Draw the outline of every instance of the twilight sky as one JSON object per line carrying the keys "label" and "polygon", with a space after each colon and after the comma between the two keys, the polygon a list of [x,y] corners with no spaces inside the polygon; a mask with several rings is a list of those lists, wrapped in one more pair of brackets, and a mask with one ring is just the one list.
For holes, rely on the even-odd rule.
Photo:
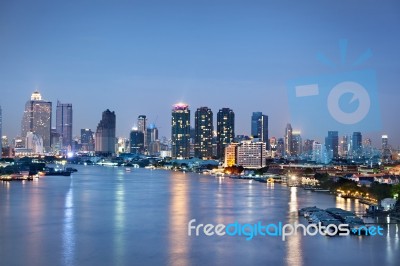
{"label": "twilight sky", "polygon": [[[388,134],[392,145],[396,147],[400,144],[400,128],[398,116],[400,60],[400,1],[360,1],[356,0],[328,1],[195,1],[191,0],[181,1],[12,1],[0,1],[0,104],[3,110],[3,134],[12,137],[20,133],[20,123],[25,103],[35,89],[39,89],[45,99],[52,101],[54,107],[57,100],[74,105],[74,135],[82,128],[95,129],[103,111],[108,108],[117,114],[117,136],[126,136],[140,114],[148,115],[149,122],[156,122],[162,136],[170,137],[170,111],[173,104],[180,101],[188,103],[194,116],[195,108],[208,105],[214,112],[214,119],[219,108],[230,106],[236,113],[236,134],[250,134],[250,119],[252,111],[261,111],[270,117],[270,136],[282,137],[286,123],[291,121],[287,89],[288,81],[298,78],[367,69],[376,70],[378,97],[370,101],[379,101],[383,128],[365,134],[378,147],[380,134]],[[340,65],[339,39],[348,39],[347,64]],[[367,49],[372,50],[372,57],[361,65],[355,67],[351,64]],[[323,53],[339,67],[333,69],[316,60],[317,53]],[[302,131],[303,139],[316,134],[297,124],[292,126]],[[325,123],[322,118],[315,123]]]}

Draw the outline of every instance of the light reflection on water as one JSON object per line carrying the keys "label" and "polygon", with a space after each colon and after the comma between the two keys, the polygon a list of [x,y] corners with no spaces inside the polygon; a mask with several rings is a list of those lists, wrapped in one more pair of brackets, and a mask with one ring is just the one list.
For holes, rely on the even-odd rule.
{"label": "light reflection on water", "polygon": [[74,195],[73,190],[73,179],[71,179],[70,187],[67,194],[65,198],[64,216],[63,229],[63,261],[64,265],[72,265],[74,260],[75,243],[74,212],[74,206],[73,199]]}
{"label": "light reflection on water", "polygon": [[[286,258],[287,265],[292,266],[299,266],[303,265],[302,253],[301,248],[301,237],[298,233],[297,235],[290,236],[290,239],[287,239],[286,244],[287,245]],[[298,222],[298,208],[299,210],[297,199],[297,193],[298,187],[290,187],[290,192],[289,211],[288,215],[289,215],[288,223],[291,224]]]}

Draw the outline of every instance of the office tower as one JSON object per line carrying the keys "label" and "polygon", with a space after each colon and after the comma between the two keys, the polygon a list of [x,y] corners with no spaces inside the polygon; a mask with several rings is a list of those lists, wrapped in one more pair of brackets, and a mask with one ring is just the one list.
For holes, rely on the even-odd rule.
{"label": "office tower", "polygon": [[43,141],[42,137],[37,134],[32,132],[28,132],[25,141],[25,145],[26,149],[31,150],[32,153],[35,154],[43,154]]}
{"label": "office tower", "polygon": [[130,152],[133,153],[138,154],[142,154],[144,151],[144,141],[145,137],[144,136],[145,134],[137,128],[133,128],[130,133]]}
{"label": "office tower", "polygon": [[172,110],[171,133],[171,152],[173,158],[189,158],[190,154],[190,112],[188,104],[179,103],[174,105]]}
{"label": "office tower", "polygon": [[2,143],[3,145],[2,129],[2,110],[0,105],[0,141],[1,139],[0,144],[0,160],[2,157],[2,145],[3,147]]}
{"label": "office tower", "polygon": [[102,113],[102,118],[99,123],[96,130],[95,143],[95,151],[99,153],[110,155],[115,153],[116,145],[116,117],[115,112],[112,112],[108,109]]}
{"label": "office tower", "polygon": [[352,147],[353,157],[356,156],[361,156],[362,154],[362,136],[361,132],[353,132],[352,139]]}
{"label": "office tower", "polygon": [[195,115],[195,131],[194,142],[195,146],[194,151],[195,157],[207,159],[212,158],[212,150],[213,128],[213,112],[207,107],[201,107],[196,110]]}
{"label": "office tower", "polygon": [[330,158],[338,158],[339,154],[339,140],[338,131],[328,131],[328,135],[325,139],[325,145],[327,152],[330,156]]}
{"label": "office tower", "polygon": [[306,139],[304,142],[303,149],[303,154],[308,158],[306,159],[311,159],[313,148],[313,146],[314,140]]}
{"label": "office tower", "polygon": [[52,103],[47,101],[43,100],[41,95],[37,90],[31,95],[31,100],[26,102],[21,128],[21,137],[24,141],[28,132],[32,132],[36,134],[42,138],[43,142],[44,152],[50,152],[51,144],[51,133],[52,107]]}
{"label": "office tower", "polygon": [[314,141],[313,143],[312,156],[312,160],[316,162],[317,163],[323,163],[324,161],[324,148],[322,144],[318,142]]}
{"label": "office tower", "polygon": [[68,149],[72,149],[72,132],[73,117],[72,104],[66,103],[60,103],[58,100],[57,104],[56,115],[56,129],[57,133],[59,133],[61,137],[61,144],[62,148]]}
{"label": "office tower", "polygon": [[138,131],[142,132],[144,136],[144,148],[147,148],[147,120],[146,115],[140,115],[138,116],[137,127]]}
{"label": "office tower", "polygon": [[301,132],[299,131],[292,131],[292,144],[291,155],[294,156],[300,156],[302,153],[302,143]]}
{"label": "office tower", "polygon": [[94,151],[94,143],[93,133],[91,129],[81,129],[81,148],[82,150],[87,152]]}
{"label": "office tower", "polygon": [[268,117],[267,115],[263,115],[262,112],[253,112],[251,119],[251,134],[254,138],[258,138],[263,142],[267,144],[267,149],[269,144],[268,141]]}
{"label": "office tower", "polygon": [[232,142],[233,142],[234,138],[235,116],[234,111],[228,108],[223,108],[221,109],[220,109],[217,115],[217,157],[221,159],[224,155],[225,151],[224,150],[226,145]]}
{"label": "office tower", "polygon": [[277,150],[277,139],[275,137],[271,137],[269,141],[269,148],[270,154],[272,158],[275,158]]}
{"label": "office tower", "polygon": [[147,139],[147,150],[149,155],[157,155],[160,151],[161,146],[160,142],[158,138],[158,129],[155,124],[150,124],[147,128],[147,135],[146,133]]}
{"label": "office tower", "polygon": [[243,141],[237,146],[237,164],[242,166],[245,168],[251,168],[256,169],[261,168],[266,166],[266,159],[267,155],[266,150],[266,143],[265,143],[256,139]]}
{"label": "office tower", "polygon": [[287,156],[291,156],[292,154],[292,128],[290,123],[288,123],[285,130],[285,155]]}

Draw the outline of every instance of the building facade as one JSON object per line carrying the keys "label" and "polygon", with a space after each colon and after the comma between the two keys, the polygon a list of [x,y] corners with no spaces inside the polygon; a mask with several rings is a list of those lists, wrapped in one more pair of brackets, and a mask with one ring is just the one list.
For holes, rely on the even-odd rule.
{"label": "building facade", "polygon": [[268,138],[269,140],[268,131],[268,117],[267,115],[263,115],[262,112],[253,112],[251,119],[251,133],[252,137],[257,138],[259,138],[262,142],[267,143],[267,149],[268,147]]}
{"label": "building facade", "polygon": [[145,138],[145,134],[137,128],[133,128],[131,132],[130,133],[130,153],[139,154],[143,154],[144,152],[145,147],[144,142]]}
{"label": "building facade", "polygon": [[188,104],[179,103],[174,105],[172,110],[171,129],[171,154],[173,158],[189,158],[190,154],[190,112]]}
{"label": "building facade", "polygon": [[328,135],[325,139],[325,147],[330,157],[331,158],[335,158],[335,159],[339,157],[339,138],[338,131],[328,131]]}
{"label": "building facade", "polygon": [[245,168],[250,168],[255,169],[262,168],[266,166],[266,160],[267,156],[266,147],[266,143],[258,139],[243,141],[237,146],[237,164],[242,166]]}
{"label": "building facade", "polygon": [[37,90],[31,95],[31,100],[26,103],[22,121],[21,126],[21,137],[24,142],[28,132],[31,132],[41,137],[43,141],[44,152],[51,152],[51,133],[52,111],[52,103],[47,101],[43,100],[41,95]]}
{"label": "building facade", "polygon": [[292,146],[293,148],[292,141],[292,128],[290,123],[288,123],[285,130],[285,139],[284,137],[285,144],[284,142],[285,150],[285,155],[288,156],[292,156]]}
{"label": "building facade", "polygon": [[201,107],[196,110],[195,115],[195,121],[194,152],[195,157],[199,158],[208,159],[212,158],[213,149],[212,145],[213,137],[213,113],[211,109],[207,107]]}
{"label": "building facade", "polygon": [[225,153],[225,148],[229,143],[233,142],[235,134],[235,115],[232,109],[228,108],[224,108],[220,109],[217,115],[217,158],[222,159]]}

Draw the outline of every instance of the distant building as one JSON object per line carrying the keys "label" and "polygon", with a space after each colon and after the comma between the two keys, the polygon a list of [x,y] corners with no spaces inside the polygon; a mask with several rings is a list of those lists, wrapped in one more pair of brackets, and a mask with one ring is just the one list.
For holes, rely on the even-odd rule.
{"label": "distant building", "polygon": [[207,107],[201,107],[196,110],[195,115],[195,121],[194,152],[195,157],[200,158],[208,159],[212,158],[213,149],[212,145],[213,137],[213,113],[211,109]]}
{"label": "distant building", "polygon": [[267,149],[269,144],[268,141],[269,140],[268,133],[268,117],[267,115],[263,115],[262,112],[253,112],[251,119],[251,133],[252,137],[257,138],[259,138],[262,142],[267,143]]}
{"label": "distant building", "polygon": [[292,140],[293,140],[292,135],[292,128],[290,123],[288,123],[285,130],[285,140],[284,138],[285,144],[284,142],[285,150],[285,156],[292,156],[292,147],[293,149]]}
{"label": "distant building", "polygon": [[42,137],[37,134],[32,132],[28,132],[25,141],[26,145],[25,145],[27,150],[32,150],[30,151],[34,154],[43,154],[43,141]]}
{"label": "distant building", "polygon": [[303,150],[303,155],[304,155],[308,158],[306,159],[310,159],[312,158],[313,146],[314,140],[307,139],[304,141]]}
{"label": "distant building", "polygon": [[56,129],[57,133],[59,133],[62,139],[61,145],[63,149],[71,150],[73,145],[72,146],[73,119],[73,115],[72,104],[68,103],[60,103],[58,100],[57,104],[56,115]]}
{"label": "distant building", "polygon": [[381,142],[382,140],[382,150],[381,152],[382,156],[382,160],[385,161],[389,161],[387,160],[391,159],[391,155],[392,153],[390,148],[388,139],[388,135],[382,135]]}
{"label": "distant building", "polygon": [[339,156],[341,156],[343,158],[347,158],[350,148],[351,147],[349,147],[351,143],[348,136],[342,136],[342,137],[339,144]]}
{"label": "distant building", "polygon": [[94,135],[91,129],[81,129],[81,135],[80,139],[81,147],[82,151],[89,152],[94,151],[95,149],[95,143],[93,135]]}
{"label": "distant building", "polygon": [[115,153],[116,147],[116,117],[115,112],[112,112],[108,109],[102,113],[102,118],[99,123],[96,130],[95,143],[95,150],[97,153],[106,154],[110,155]]}
{"label": "distant building", "polygon": [[339,140],[338,131],[328,131],[328,135],[325,139],[325,147],[329,156],[331,159],[340,157],[339,156]]}
{"label": "distant building", "polygon": [[265,143],[258,139],[247,141],[242,141],[237,147],[237,164],[242,166],[245,168],[252,168],[256,169],[261,168],[266,166],[266,159],[267,155],[266,148],[266,143]]}
{"label": "distant building", "polygon": [[302,153],[302,143],[301,132],[299,131],[293,131],[292,134],[292,142],[291,155],[294,156],[300,156]]}
{"label": "distant building", "polygon": [[277,151],[277,139],[275,137],[271,137],[269,141],[269,148],[270,154],[272,158],[275,158]]}
{"label": "distant building", "polygon": [[179,103],[174,105],[172,110],[171,133],[171,152],[173,158],[189,158],[190,154],[190,112],[188,104]]}
{"label": "distant building", "polygon": [[132,153],[139,154],[143,154],[144,152],[144,136],[145,134],[137,128],[133,128],[131,132],[130,133],[130,152]]}
{"label": "distant building", "polygon": [[277,142],[276,151],[276,156],[279,157],[283,157],[285,153],[285,142],[284,138],[278,138]]}
{"label": "distant building", "polygon": [[158,131],[158,129],[155,124],[150,124],[147,128],[147,136],[146,134],[147,140],[147,151],[149,155],[158,155],[160,152],[161,148],[161,144],[159,140]]}
{"label": "distant building", "polygon": [[225,153],[225,146],[230,143],[233,142],[235,134],[235,116],[234,111],[228,108],[223,108],[221,109],[220,109],[217,115],[217,158],[222,159]]}
{"label": "distant building", "polygon": [[52,110],[52,103],[47,101],[43,100],[41,95],[37,90],[31,95],[31,100],[26,103],[23,117],[21,125],[21,137],[24,141],[29,131],[41,137],[43,141],[44,152],[50,152],[51,148],[51,132]]}

